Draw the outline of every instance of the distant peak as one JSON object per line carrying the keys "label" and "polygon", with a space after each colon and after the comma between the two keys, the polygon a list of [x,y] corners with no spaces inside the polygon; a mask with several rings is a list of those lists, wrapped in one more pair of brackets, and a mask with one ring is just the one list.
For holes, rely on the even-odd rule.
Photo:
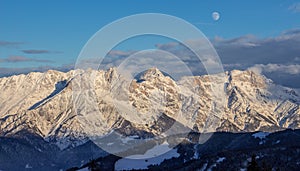
{"label": "distant peak", "polygon": [[56,70],[49,69],[51,70],[47,70],[45,73],[54,75],[58,75],[63,73],[63,72]]}
{"label": "distant peak", "polygon": [[158,69],[154,67],[152,68],[151,68],[145,71],[141,74],[140,79],[146,80],[148,79],[160,77],[164,76],[164,74]]}
{"label": "distant peak", "polygon": [[243,76],[256,77],[264,77],[262,74],[254,72],[250,70],[232,70],[230,71],[226,71],[225,74],[231,77],[239,77]]}

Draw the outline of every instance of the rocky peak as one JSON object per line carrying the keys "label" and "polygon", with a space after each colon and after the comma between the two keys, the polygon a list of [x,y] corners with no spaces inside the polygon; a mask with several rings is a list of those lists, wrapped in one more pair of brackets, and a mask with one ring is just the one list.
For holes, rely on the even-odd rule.
{"label": "rocky peak", "polygon": [[118,77],[118,72],[116,68],[114,66],[113,68],[109,68],[105,73],[105,78],[108,82],[112,82],[114,79]]}
{"label": "rocky peak", "polygon": [[266,76],[261,75],[249,70],[243,71],[237,70],[233,70],[231,71],[226,73],[228,77],[228,82],[233,86],[248,87],[260,88],[264,89],[267,88],[268,84],[272,83],[273,82],[265,77]]}
{"label": "rocky peak", "polygon": [[164,75],[159,69],[152,67],[154,68],[151,68],[145,71],[139,78],[141,80],[150,80],[154,78],[164,77]]}

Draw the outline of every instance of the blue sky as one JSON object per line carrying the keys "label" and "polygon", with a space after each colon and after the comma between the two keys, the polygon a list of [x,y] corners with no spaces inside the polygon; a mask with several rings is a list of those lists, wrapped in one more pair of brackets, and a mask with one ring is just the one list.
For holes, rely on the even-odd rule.
{"label": "blue sky", "polygon": [[[176,16],[185,20],[193,24],[197,27],[210,39],[221,38],[225,40],[235,40],[233,39],[252,35],[261,41],[276,37],[289,30],[300,29],[300,1],[290,0],[256,1],[240,1],[236,0],[222,1],[218,0],[202,1],[194,0],[190,1],[168,0],[164,1],[158,0],[151,0],[105,1],[70,1],[60,0],[46,1],[30,0],[26,1],[6,0],[0,0],[0,68],[5,69],[40,67],[46,66],[51,68],[73,64],[81,49],[91,36],[102,27],[117,19],[131,15],[141,13],[162,13]],[[142,39],[137,39],[133,41],[116,48],[123,51],[130,50],[136,50],[154,48],[156,43],[166,43],[171,40],[166,40],[159,38],[153,38],[146,41]],[[211,16],[214,11],[219,12],[221,16],[218,21],[214,21]]]}

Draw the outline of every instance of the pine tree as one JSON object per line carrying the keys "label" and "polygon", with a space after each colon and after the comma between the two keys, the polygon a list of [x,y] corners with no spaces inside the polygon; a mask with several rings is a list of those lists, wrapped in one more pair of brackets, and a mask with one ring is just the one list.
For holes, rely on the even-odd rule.
{"label": "pine tree", "polygon": [[247,169],[247,171],[259,171],[259,169],[258,165],[256,161],[256,156],[254,155],[252,155],[252,157],[251,161],[248,166]]}

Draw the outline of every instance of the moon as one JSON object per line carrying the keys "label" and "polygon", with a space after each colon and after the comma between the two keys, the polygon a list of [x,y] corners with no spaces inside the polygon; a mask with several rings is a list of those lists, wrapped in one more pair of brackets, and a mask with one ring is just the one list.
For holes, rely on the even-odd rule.
{"label": "moon", "polygon": [[217,12],[213,12],[212,15],[213,20],[217,21],[218,20],[220,19],[220,14]]}

